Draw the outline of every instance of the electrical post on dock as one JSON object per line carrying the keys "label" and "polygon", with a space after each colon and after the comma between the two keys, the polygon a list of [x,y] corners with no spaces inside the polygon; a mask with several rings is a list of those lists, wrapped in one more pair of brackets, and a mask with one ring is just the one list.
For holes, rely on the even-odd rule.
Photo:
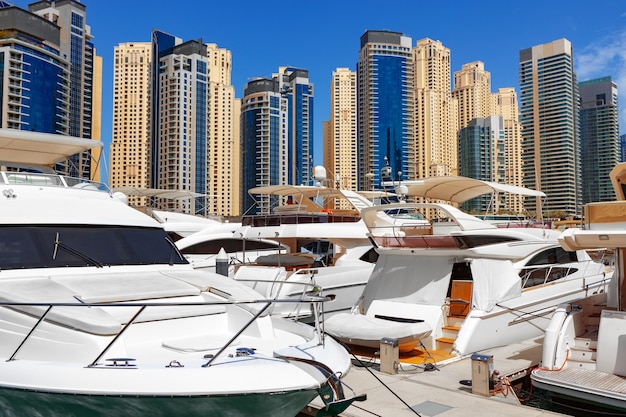
{"label": "electrical post on dock", "polygon": [[472,376],[472,393],[487,396],[493,395],[493,384],[492,377],[496,371],[494,371],[493,356],[489,355],[474,354],[471,356]]}
{"label": "electrical post on dock", "polygon": [[399,347],[397,339],[389,338],[382,338],[380,341],[380,371],[384,373],[391,374],[398,374],[399,354]]}

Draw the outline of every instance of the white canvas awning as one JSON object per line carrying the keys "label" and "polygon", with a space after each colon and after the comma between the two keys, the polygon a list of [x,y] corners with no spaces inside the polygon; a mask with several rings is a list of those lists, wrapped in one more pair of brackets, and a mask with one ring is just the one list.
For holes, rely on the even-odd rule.
{"label": "white canvas awning", "polygon": [[[527,188],[457,176],[440,176],[438,177],[430,177],[414,181],[403,181],[401,184],[407,187],[407,195],[411,197],[421,197],[426,199],[447,201],[455,203],[462,203],[476,197],[487,194],[503,192],[525,196],[546,197],[545,193]],[[384,185],[391,186],[391,182]]]}
{"label": "white canvas awning", "polygon": [[253,188],[249,190],[249,194],[262,195],[293,196],[302,196],[308,198],[325,197],[323,198],[332,197],[337,197],[339,198],[343,196],[339,190],[327,187],[306,186],[284,185],[272,185],[270,186],[265,186]]}
{"label": "white canvas awning", "polygon": [[204,194],[194,192],[185,190],[167,190],[150,188],[125,186],[127,187],[122,187],[114,188],[112,192],[121,192],[127,195],[142,197],[155,197],[175,200],[189,198],[195,198],[205,196]]}
{"label": "white canvas awning", "polygon": [[103,146],[101,141],[96,140],[72,137],[61,135],[10,129],[0,129],[0,165],[4,165],[45,166],[49,167],[55,164],[66,160],[69,156],[86,151],[90,149]]}

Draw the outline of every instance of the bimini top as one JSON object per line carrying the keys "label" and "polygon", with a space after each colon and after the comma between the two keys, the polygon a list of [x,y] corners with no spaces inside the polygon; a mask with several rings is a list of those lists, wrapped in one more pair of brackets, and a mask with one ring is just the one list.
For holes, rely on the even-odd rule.
{"label": "bimini top", "polygon": [[[401,185],[405,186],[407,191],[407,195],[411,197],[420,197],[435,200],[439,200],[457,203],[462,203],[473,198],[486,194],[497,193],[504,192],[519,195],[540,197],[545,198],[545,193],[523,187],[497,183],[458,176],[437,176],[414,181],[402,181]],[[390,182],[385,185],[392,185]]]}
{"label": "bimini top", "polygon": [[65,160],[70,156],[97,147],[103,147],[102,142],[98,140],[71,137],[62,135],[27,131],[12,129],[0,129],[0,165],[8,165],[13,166],[17,165],[40,166],[44,166],[49,167]]}
{"label": "bimini top", "polygon": [[193,198],[205,196],[205,194],[198,193],[186,190],[176,190],[158,189],[141,187],[127,186],[119,187],[113,189],[114,192],[121,192],[127,195],[130,195],[144,197],[156,197],[176,200],[181,199]]}
{"label": "bimini top", "polygon": [[280,185],[271,185],[269,186],[256,187],[249,190],[248,193],[252,195],[266,195],[289,196],[302,196],[307,198],[324,197],[344,197],[337,189],[321,186],[312,186]]}

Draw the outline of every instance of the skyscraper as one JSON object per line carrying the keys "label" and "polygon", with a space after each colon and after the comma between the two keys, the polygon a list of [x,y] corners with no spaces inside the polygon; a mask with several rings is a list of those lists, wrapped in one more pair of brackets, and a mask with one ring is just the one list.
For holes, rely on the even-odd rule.
{"label": "skyscraper", "polygon": [[[523,183],[521,149],[521,126],[519,120],[519,108],[515,89],[511,87],[501,88],[493,94],[494,110],[495,115],[502,116],[504,125],[504,153],[500,157],[498,164],[502,167],[498,170],[500,177],[495,181],[510,185],[522,187]],[[524,199],[511,195],[506,197],[503,203],[503,209],[511,213],[515,214],[524,212]]]}
{"label": "skyscraper", "polygon": [[2,112],[0,112],[0,127],[68,135],[69,131],[69,110],[70,77],[69,62],[60,54],[60,27],[44,18],[19,8],[3,4],[0,20],[0,27],[5,35],[0,40],[0,77]]}
{"label": "skyscraper", "polygon": [[281,95],[287,99],[288,125],[288,167],[287,172],[289,184],[297,184],[311,185],[313,163],[312,159],[314,150],[313,135],[313,120],[314,86],[309,80],[308,70],[291,67],[280,67],[279,72],[273,75],[273,79],[277,80]]}
{"label": "skyscraper", "polygon": [[325,156],[324,165],[330,172],[341,188],[357,191],[358,187],[357,165],[353,162],[357,160],[357,73],[346,68],[337,68],[332,74],[330,89],[331,102],[329,128],[325,135]]}
{"label": "skyscraper", "polygon": [[239,215],[239,102],[234,96],[234,87],[230,84],[232,65],[231,52],[214,44],[203,44],[201,40],[188,42],[159,30],[153,30],[151,42],[138,42],[121,44],[115,48],[114,77],[114,126],[111,150],[111,186],[116,187],[129,186],[173,191],[177,199],[153,197],[150,203],[143,197],[131,197],[130,202],[139,206],[151,205],[163,209],[203,215]]}
{"label": "skyscraper", "polygon": [[[581,201],[580,143],[578,125],[579,101],[572,46],[568,40],[561,39],[552,42],[521,50],[519,55],[520,61],[519,74],[521,95],[520,120],[522,127],[522,156],[524,183],[526,187],[542,191],[548,196],[542,211],[555,213],[575,214],[579,212]],[[527,200],[526,207],[541,216],[541,202],[537,198],[534,202]]]}
{"label": "skyscraper", "polygon": [[582,182],[582,195],[583,203],[599,201],[612,201],[616,198],[609,175],[611,171],[620,160],[619,118],[618,105],[618,88],[609,76],[579,83],[580,103],[581,160]]}
{"label": "skyscraper", "polygon": [[[68,134],[72,136],[100,140],[100,130],[93,127],[100,126],[100,111],[95,111],[94,106],[99,109],[100,103],[94,103],[94,96],[101,97],[101,58],[96,55],[95,47],[92,41],[93,37],[87,24],[86,6],[76,0],[59,0],[53,1],[43,0],[29,4],[29,11],[41,16],[60,27],[60,55],[69,59],[69,97],[65,98],[69,101],[69,127]],[[69,168],[70,174],[87,178],[91,177],[92,167],[92,157],[89,151],[71,158],[72,162]]]}
{"label": "skyscraper", "polygon": [[235,98],[235,88],[231,83],[232,61],[232,55],[230,50],[220,48],[215,44],[206,44],[209,79],[208,80],[208,144],[208,188],[210,193],[207,203],[207,209],[209,213],[221,216],[237,216],[240,211],[240,199],[241,193],[239,188],[240,148],[240,100]]}
{"label": "skyscraper", "polygon": [[459,121],[457,100],[452,97],[450,87],[450,50],[439,41],[426,38],[418,41],[413,49],[415,98],[414,135],[412,141],[411,164],[415,167],[412,171],[413,177],[406,177],[410,179],[417,179],[432,176],[457,175],[458,167],[457,150],[457,134]]}
{"label": "skyscraper", "polygon": [[[459,129],[458,142],[459,175],[484,181],[498,182],[504,175],[504,155],[505,143],[504,122],[502,116],[491,116],[483,118],[475,118],[468,122],[466,126]],[[497,202],[492,202],[492,195],[485,195],[469,200],[463,204],[463,210],[479,214],[487,213],[488,210],[493,213],[505,208]]]}
{"label": "skyscraper", "polygon": [[[151,53],[152,47],[150,42],[135,42],[120,44],[114,48],[114,61],[113,126],[110,155],[111,163],[110,187],[114,188],[123,187],[149,188],[148,168],[149,143],[150,85]],[[129,195],[129,204],[136,207],[148,207],[146,197],[135,196]]]}
{"label": "skyscraper", "polygon": [[257,207],[253,209],[254,201],[247,193],[250,188],[262,186],[286,184],[299,185],[311,185],[312,176],[313,132],[313,85],[309,82],[307,70],[288,67],[282,67],[270,78],[258,78],[248,82],[245,87],[241,107],[241,134],[242,142],[241,175],[242,205],[242,213],[249,213],[251,209],[258,213],[267,213],[276,202],[261,198]]}
{"label": "skyscraper", "polygon": [[152,45],[152,110],[150,151],[151,155],[151,168],[150,183],[152,188],[166,190],[187,191],[190,197],[186,199],[162,199],[158,206],[163,209],[193,214],[207,214],[207,196],[209,196],[208,122],[209,106],[207,47],[201,41],[190,41],[182,43],[180,39],[159,31],[154,31]]}
{"label": "skyscraper", "polygon": [[247,191],[254,187],[283,184],[287,184],[287,107],[286,100],[281,94],[281,90],[277,80],[266,78],[257,78],[246,83],[243,92],[243,97],[241,105],[241,184],[240,188],[242,192],[241,200],[242,206],[241,211],[243,215],[253,212],[262,213],[269,213],[271,205],[269,200],[260,201],[260,207],[254,207],[254,201]]}
{"label": "skyscraper", "polygon": [[[382,180],[398,180],[398,172],[402,172],[402,177],[413,179],[415,172],[414,163],[413,132],[413,95],[414,91],[413,76],[413,58],[411,48],[411,38],[397,32],[368,30],[362,35],[360,41],[360,56],[357,64],[358,146],[358,178],[360,190],[369,190],[379,186]],[[383,178],[382,173],[387,161],[391,167],[393,178]]]}
{"label": "skyscraper", "polygon": [[492,93],[491,92],[491,76],[489,72],[484,69],[484,63],[478,61],[462,65],[462,69],[454,73],[454,88],[452,92],[452,97],[457,99],[459,110],[459,129],[467,126],[470,121],[476,118],[483,118],[494,114]]}

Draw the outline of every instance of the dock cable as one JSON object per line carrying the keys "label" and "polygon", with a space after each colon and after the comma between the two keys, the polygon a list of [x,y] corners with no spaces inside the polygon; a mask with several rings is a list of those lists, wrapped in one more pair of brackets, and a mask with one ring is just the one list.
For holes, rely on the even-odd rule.
{"label": "dock cable", "polygon": [[[346,344],[341,341],[336,339],[333,337],[334,341],[335,340],[344,347],[357,362],[360,366],[364,368],[384,387],[394,396],[406,406],[410,410],[419,417],[423,417],[414,409],[395,392],[386,384],[378,377],[373,373],[371,369],[370,369],[372,365],[368,366],[361,361],[352,351]],[[326,334],[326,336],[332,337],[332,335]]]}
{"label": "dock cable", "polygon": [[403,367],[401,363],[398,363],[398,368],[404,372],[408,373],[419,370],[422,372],[438,371],[440,370],[436,365],[436,361],[428,350],[420,340],[419,345],[427,355],[423,360],[421,365],[411,365],[412,369],[408,369]]}
{"label": "dock cable", "polygon": [[[503,377],[502,380],[503,384],[507,385],[516,397],[521,403],[528,401],[531,397],[533,393],[533,386],[531,382],[527,396],[521,397],[515,393],[513,387],[507,377]],[[551,372],[558,372],[562,370],[565,366],[568,360],[570,351],[568,348],[566,351],[566,356],[563,362],[559,368],[555,369],[550,369],[546,367],[540,367],[536,369]],[[521,388],[520,393],[521,395]]]}

